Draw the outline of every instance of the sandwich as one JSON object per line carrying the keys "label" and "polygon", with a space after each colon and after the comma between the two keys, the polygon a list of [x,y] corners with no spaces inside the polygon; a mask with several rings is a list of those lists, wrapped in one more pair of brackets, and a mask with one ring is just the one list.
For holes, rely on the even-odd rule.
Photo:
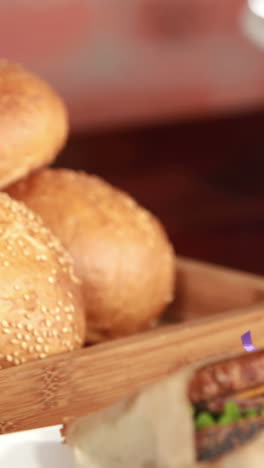
{"label": "sandwich", "polygon": [[194,415],[196,451],[198,460],[211,460],[231,451],[246,443],[258,435],[264,428],[264,351],[251,354],[244,354],[238,357],[230,358],[221,362],[213,363],[198,370],[191,381],[189,393]]}
{"label": "sandwich", "polygon": [[264,468],[264,351],[254,353],[228,357],[214,362],[200,363],[175,373],[143,389],[111,407],[70,422],[63,429],[66,443],[72,448],[76,468],[247,468]]}

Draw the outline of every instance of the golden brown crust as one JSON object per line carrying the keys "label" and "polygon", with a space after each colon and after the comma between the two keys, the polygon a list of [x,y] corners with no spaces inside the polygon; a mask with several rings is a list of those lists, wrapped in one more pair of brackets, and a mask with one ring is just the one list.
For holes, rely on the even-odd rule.
{"label": "golden brown crust", "polygon": [[48,164],[54,159],[64,144],[68,133],[68,119],[65,107],[61,100],[48,84],[18,65],[11,64],[6,61],[0,61],[0,179],[0,188],[23,177],[31,171]]}
{"label": "golden brown crust", "polygon": [[189,393],[191,401],[194,403],[205,400],[226,395],[238,391],[247,389],[264,383],[264,350],[256,353],[248,353],[205,366],[199,369],[196,372],[190,383]]}
{"label": "golden brown crust", "polygon": [[0,343],[0,369],[20,364],[24,362],[45,357],[49,355],[68,351],[79,347],[84,343],[85,328],[84,305],[80,280],[74,275],[72,260],[60,243],[43,224],[39,217],[32,213],[26,206],[11,199],[8,195],[0,193]]}
{"label": "golden brown crust", "polygon": [[91,343],[133,333],[149,326],[158,318],[173,297],[175,276],[175,256],[164,229],[156,218],[137,204],[132,198],[97,177],[68,170],[51,170],[47,169],[36,173],[9,188],[8,192],[15,198],[23,201],[33,210],[39,214],[50,228],[61,240],[74,257],[79,275],[84,280],[87,316],[88,338]]}

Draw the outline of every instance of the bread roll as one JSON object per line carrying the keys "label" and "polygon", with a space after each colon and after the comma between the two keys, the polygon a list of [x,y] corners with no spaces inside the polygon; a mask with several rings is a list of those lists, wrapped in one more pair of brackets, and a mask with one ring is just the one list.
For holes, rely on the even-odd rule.
{"label": "bread roll", "polygon": [[21,203],[11,200],[8,195],[0,193],[0,369],[23,363],[31,360],[45,358],[46,356],[79,348],[84,343],[85,329],[85,321],[83,297],[80,281],[75,275],[71,259],[59,242],[43,224],[40,219]]}
{"label": "bread roll", "polygon": [[68,133],[68,118],[64,105],[56,93],[43,81],[18,65],[10,64],[6,61],[0,61],[0,188],[24,176],[33,170],[48,164],[54,159],[64,144]]}
{"label": "bread roll", "polygon": [[24,201],[32,210],[39,214],[73,256],[79,276],[83,279],[86,305],[87,333],[88,341],[95,342],[130,334],[149,327],[160,315],[173,298],[175,274],[175,257],[172,247],[162,226],[156,218],[140,206],[129,196],[97,177],[62,169],[58,170],[47,169],[38,172],[10,187],[8,191],[14,198]]}

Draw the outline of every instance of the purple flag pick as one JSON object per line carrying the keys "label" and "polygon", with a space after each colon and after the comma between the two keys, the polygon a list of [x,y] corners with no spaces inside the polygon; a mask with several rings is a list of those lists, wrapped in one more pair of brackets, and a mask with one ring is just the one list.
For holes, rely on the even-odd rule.
{"label": "purple flag pick", "polygon": [[253,345],[251,335],[251,331],[249,331],[247,332],[241,336],[242,344],[244,348],[247,352],[251,352],[259,350]]}

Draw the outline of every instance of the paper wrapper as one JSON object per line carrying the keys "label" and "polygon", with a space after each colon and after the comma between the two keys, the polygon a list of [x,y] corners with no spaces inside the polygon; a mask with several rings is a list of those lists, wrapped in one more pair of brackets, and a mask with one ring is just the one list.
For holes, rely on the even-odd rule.
{"label": "paper wrapper", "polygon": [[142,390],[138,393],[101,412],[78,419],[65,428],[66,442],[72,447],[76,468],[237,468],[264,468],[264,432],[241,447],[213,462],[201,463],[196,461],[194,438],[194,428],[192,416],[192,410],[188,397],[188,384],[196,366],[192,366]]}

